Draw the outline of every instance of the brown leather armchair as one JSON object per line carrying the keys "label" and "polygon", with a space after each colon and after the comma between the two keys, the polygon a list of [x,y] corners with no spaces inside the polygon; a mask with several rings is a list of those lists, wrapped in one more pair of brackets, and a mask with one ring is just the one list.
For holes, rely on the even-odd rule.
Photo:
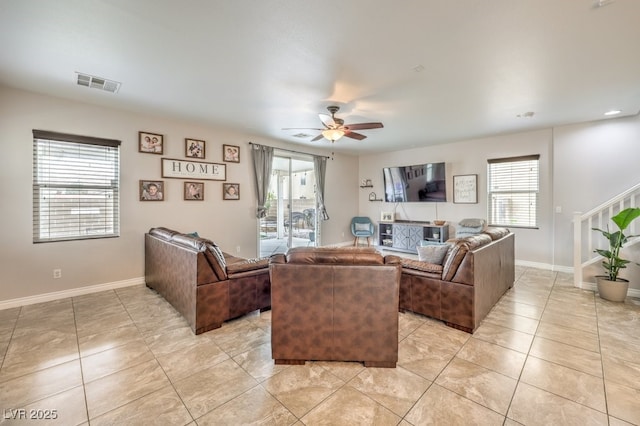
{"label": "brown leather armchair", "polygon": [[398,359],[398,303],[401,268],[401,259],[396,256],[383,256],[373,248],[326,248],[300,247],[291,249],[284,255],[273,255],[270,260],[272,321],[272,356],[276,364],[303,364],[307,360],[363,361],[365,366],[384,367],[395,367]]}

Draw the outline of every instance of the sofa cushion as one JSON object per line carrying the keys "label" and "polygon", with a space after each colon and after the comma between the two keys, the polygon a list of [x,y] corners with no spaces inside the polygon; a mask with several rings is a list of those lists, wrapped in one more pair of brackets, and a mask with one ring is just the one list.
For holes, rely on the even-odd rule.
{"label": "sofa cushion", "polygon": [[178,232],[164,227],[158,227],[154,228],[150,228],[149,234],[166,241],[170,241],[174,235],[178,234]]}
{"label": "sofa cushion", "polygon": [[488,244],[492,242],[492,237],[484,233],[466,237],[464,240],[469,246],[469,250],[473,250],[484,245]]}
{"label": "sofa cushion", "polygon": [[485,226],[486,221],[483,219],[469,218],[461,220],[458,224],[462,227],[470,227],[474,228],[481,227],[481,228]]}
{"label": "sofa cushion", "polygon": [[379,265],[384,264],[384,258],[381,253],[373,247],[296,247],[288,250],[286,254],[286,259],[287,263],[296,263],[300,264],[317,263],[372,265]]}
{"label": "sofa cushion", "polygon": [[230,275],[237,273],[250,271],[268,268],[269,262],[269,258],[250,258],[252,259],[247,259],[237,262],[232,263],[227,265],[227,273]]}
{"label": "sofa cushion", "polygon": [[417,260],[402,258],[402,267],[414,270],[425,272],[434,273],[440,275],[443,270],[443,266],[441,265],[426,262]]}
{"label": "sofa cushion", "polygon": [[186,247],[191,248],[197,251],[205,251],[206,249],[207,240],[190,236],[186,234],[181,234],[179,233],[172,236],[171,241]]}
{"label": "sofa cushion", "polygon": [[490,236],[493,241],[497,240],[509,234],[510,230],[507,228],[498,227],[494,227],[492,228],[488,228],[483,232],[486,234]]}
{"label": "sofa cushion", "polygon": [[422,245],[417,247],[419,261],[440,265],[442,264],[447,253],[451,246],[445,242],[440,244],[434,244]]}

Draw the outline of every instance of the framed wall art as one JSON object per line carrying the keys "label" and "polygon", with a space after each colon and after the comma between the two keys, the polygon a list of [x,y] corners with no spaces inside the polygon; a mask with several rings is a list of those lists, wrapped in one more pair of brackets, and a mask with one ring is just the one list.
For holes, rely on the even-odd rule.
{"label": "framed wall art", "polygon": [[211,180],[226,180],[226,164],[221,164],[190,160],[183,160],[167,158],[161,158],[162,177],[186,179]]}
{"label": "framed wall art", "polygon": [[204,182],[197,182],[185,181],[184,184],[184,200],[204,201]]}
{"label": "framed wall art", "polygon": [[228,145],[224,144],[223,147],[223,161],[228,162],[234,162],[239,163],[240,161],[240,147],[238,146],[232,145]]}
{"label": "framed wall art", "polygon": [[150,180],[139,180],[139,187],[140,201],[164,201],[164,181]]}
{"label": "framed wall art", "polygon": [[239,200],[240,198],[239,185],[238,183],[223,183],[223,200]]}
{"label": "framed wall art", "polygon": [[381,221],[388,222],[392,222],[393,220],[394,215],[393,212],[381,212]]}
{"label": "framed wall art", "polygon": [[147,132],[139,131],[139,152],[155,154],[163,154],[163,135]]}
{"label": "framed wall art", "polygon": [[199,158],[201,159],[205,158],[205,140],[200,140],[185,138],[185,156],[189,158]]}
{"label": "framed wall art", "polygon": [[468,203],[473,204],[478,203],[477,195],[477,174],[473,174],[469,175],[463,175],[453,176],[453,185],[454,189],[453,198],[453,203]]}

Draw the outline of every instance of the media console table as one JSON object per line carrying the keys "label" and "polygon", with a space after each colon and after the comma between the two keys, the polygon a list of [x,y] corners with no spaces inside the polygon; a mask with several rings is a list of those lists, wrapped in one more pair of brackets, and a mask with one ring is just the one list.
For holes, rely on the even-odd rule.
{"label": "media console table", "polygon": [[420,245],[423,240],[443,243],[449,239],[449,226],[446,224],[439,226],[427,221],[395,221],[393,222],[379,222],[378,230],[379,236],[379,245],[386,249],[406,252],[411,253],[417,253],[416,247]]}

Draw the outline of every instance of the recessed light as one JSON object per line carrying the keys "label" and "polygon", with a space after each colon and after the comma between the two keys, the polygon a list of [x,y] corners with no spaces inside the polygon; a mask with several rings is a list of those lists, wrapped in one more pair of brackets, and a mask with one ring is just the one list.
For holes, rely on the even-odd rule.
{"label": "recessed light", "polygon": [[623,111],[620,110],[611,110],[604,113],[605,116],[611,116],[619,114]]}

